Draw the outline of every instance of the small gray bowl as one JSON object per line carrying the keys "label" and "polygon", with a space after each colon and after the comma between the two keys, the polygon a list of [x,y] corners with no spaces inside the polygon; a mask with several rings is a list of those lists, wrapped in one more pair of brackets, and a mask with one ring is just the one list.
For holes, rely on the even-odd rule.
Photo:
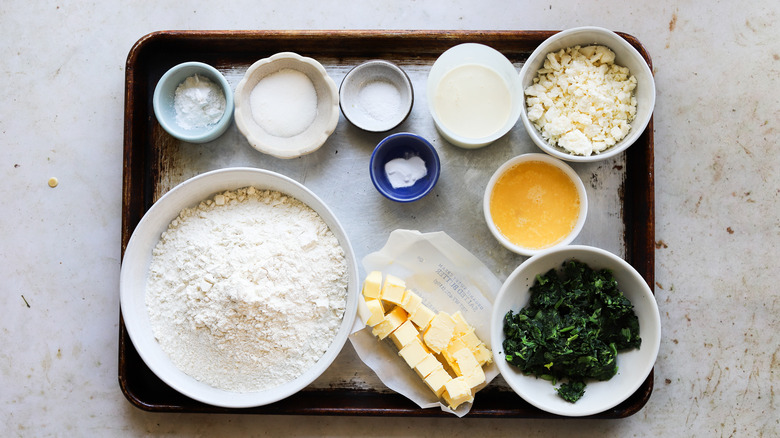
{"label": "small gray bowl", "polygon": [[[233,115],[234,101],[232,89],[223,75],[213,67],[207,64],[199,62],[186,62],[173,67],[164,74],[157,83],[153,96],[153,107],[156,118],[163,129],[177,139],[192,143],[205,143],[214,140],[223,134],[231,123]],[[216,123],[201,127],[186,129],[180,126],[176,120],[176,111],[174,105],[175,92],[178,86],[189,77],[197,74],[207,78],[221,88],[225,98],[225,109],[223,115]]]}
{"label": "small gray bowl", "polygon": [[386,132],[400,125],[410,115],[413,105],[413,89],[411,81],[405,72],[398,66],[392,62],[381,60],[370,60],[351,69],[344,78],[339,89],[341,110],[347,120],[359,128],[371,132]]}

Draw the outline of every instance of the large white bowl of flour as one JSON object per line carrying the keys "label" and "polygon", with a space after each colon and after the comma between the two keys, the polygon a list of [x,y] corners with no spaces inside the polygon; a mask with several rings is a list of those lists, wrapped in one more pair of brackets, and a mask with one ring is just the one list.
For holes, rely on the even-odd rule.
{"label": "large white bowl of flour", "polygon": [[260,406],[278,401],[301,390],[324,372],[340,352],[353,325],[357,309],[358,269],[353,250],[342,226],[327,205],[305,186],[278,173],[250,168],[232,168],[209,172],[185,181],[161,197],[144,216],[132,234],[123,257],[120,278],[120,301],[123,320],[134,346],[145,363],[164,382],[186,396],[211,405],[234,408]]}

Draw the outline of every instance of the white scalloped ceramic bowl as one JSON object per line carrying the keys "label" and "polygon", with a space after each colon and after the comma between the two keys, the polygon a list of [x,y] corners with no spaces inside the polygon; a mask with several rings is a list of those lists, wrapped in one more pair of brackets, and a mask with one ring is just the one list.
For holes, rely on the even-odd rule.
{"label": "white scalloped ceramic bowl", "polygon": [[536,145],[545,152],[560,159],[575,162],[591,162],[603,160],[614,156],[624,151],[638,140],[651,120],[655,102],[655,86],[652,72],[648,64],[639,52],[621,36],[607,29],[596,27],[580,27],[562,31],[553,35],[540,44],[531,54],[520,70],[520,78],[522,90],[530,86],[549,53],[575,46],[585,46],[595,44],[607,46],[615,53],[615,63],[629,69],[631,75],[636,77],[637,85],[634,91],[637,102],[636,118],[630,123],[631,127],[627,136],[613,146],[599,153],[586,156],[572,154],[560,147],[551,145],[529,119],[527,105],[523,102],[520,118],[528,134]]}
{"label": "white scalloped ceramic bowl", "polygon": [[[342,349],[352,328],[357,311],[358,281],[358,268],[356,258],[346,233],[336,217],[323,201],[303,185],[283,175],[269,171],[250,168],[229,168],[209,172],[192,178],[178,185],[159,199],[146,213],[136,227],[126,248],[122,261],[120,277],[120,302],[123,320],[134,346],[145,363],[164,382],[179,392],[191,398],[210,405],[232,408],[243,408],[265,405],[285,398],[297,392],[312,382],[327,369]],[[339,329],[331,344],[316,364],[294,380],[271,389],[255,392],[234,392],[218,389],[197,380],[178,369],[159,345],[151,328],[145,301],[147,275],[152,256],[152,249],[156,246],[161,234],[182,209],[193,206],[219,192],[241,188],[250,186],[278,191],[294,197],[309,206],[320,215],[340,242],[345,254],[349,273],[346,309]]]}
{"label": "white scalloped ceramic bowl", "polygon": [[[279,158],[287,159],[299,157],[313,152],[320,148],[334,131],[339,120],[339,96],[336,84],[317,60],[291,52],[283,52],[260,60],[251,65],[238,85],[234,96],[236,125],[252,147],[263,153]],[[316,114],[309,125],[299,127],[303,122],[295,117],[301,117],[302,112],[287,116],[291,111],[281,106],[301,102],[301,89],[275,89],[276,97],[267,101],[277,101],[278,108],[264,108],[266,112],[280,118],[272,123],[254,116],[252,93],[260,82],[274,74],[287,69],[303,73],[311,82],[316,93]],[[282,123],[288,127],[277,128]],[[287,85],[291,82],[280,82]]]}
{"label": "white scalloped ceramic bowl", "polygon": [[[643,277],[629,264],[621,258],[605,250],[587,246],[568,246],[543,252],[529,258],[511,273],[500,289],[494,303],[491,319],[491,331],[492,349],[496,363],[504,379],[517,394],[529,403],[547,412],[567,416],[585,416],[600,413],[616,406],[628,398],[641,386],[652,370],[660,347],[661,329],[660,315],[654,295]],[[503,327],[504,317],[510,309],[516,312],[526,306],[530,298],[529,290],[538,275],[544,274],[551,269],[559,269],[564,262],[573,259],[585,263],[594,269],[609,268],[618,282],[619,288],[632,303],[640,323],[641,348],[618,353],[618,373],[609,380],[587,382],[585,393],[576,403],[571,403],[558,396],[553,386],[549,381],[529,375],[525,375],[517,368],[506,361],[502,343],[505,338]]]}

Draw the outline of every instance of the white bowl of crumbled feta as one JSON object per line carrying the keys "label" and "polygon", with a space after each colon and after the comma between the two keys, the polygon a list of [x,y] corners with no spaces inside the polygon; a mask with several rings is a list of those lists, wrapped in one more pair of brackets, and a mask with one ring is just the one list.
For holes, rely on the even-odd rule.
{"label": "white bowl of crumbled feta", "polygon": [[213,171],[191,178],[165,194],[147,212],[136,227],[123,255],[120,278],[120,301],[123,320],[135,348],[148,367],[166,384],[188,397],[215,406],[238,408],[261,406],[286,398],[310,384],[330,366],[345,344],[356,317],[358,285],[356,259],[344,229],[326,204],[304,185],[277,173],[253,168],[232,168]]}
{"label": "white bowl of crumbled feta", "polygon": [[545,152],[564,160],[586,162],[605,159],[623,152],[641,136],[651,120],[655,101],[655,86],[651,68],[638,50],[621,36],[609,30],[597,27],[579,27],[556,33],[537,47],[522,67],[520,75],[525,100],[520,117],[531,139]]}

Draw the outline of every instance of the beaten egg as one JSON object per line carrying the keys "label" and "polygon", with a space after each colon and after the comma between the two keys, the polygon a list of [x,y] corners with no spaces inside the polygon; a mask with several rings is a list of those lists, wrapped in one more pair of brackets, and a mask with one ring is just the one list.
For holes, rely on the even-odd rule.
{"label": "beaten egg", "polygon": [[561,242],[575,230],[582,210],[582,201],[574,181],[562,170],[555,165],[542,161],[531,160],[517,163],[502,173],[495,182],[489,200],[490,217],[498,231],[511,243],[520,247],[536,250],[547,248]]}

